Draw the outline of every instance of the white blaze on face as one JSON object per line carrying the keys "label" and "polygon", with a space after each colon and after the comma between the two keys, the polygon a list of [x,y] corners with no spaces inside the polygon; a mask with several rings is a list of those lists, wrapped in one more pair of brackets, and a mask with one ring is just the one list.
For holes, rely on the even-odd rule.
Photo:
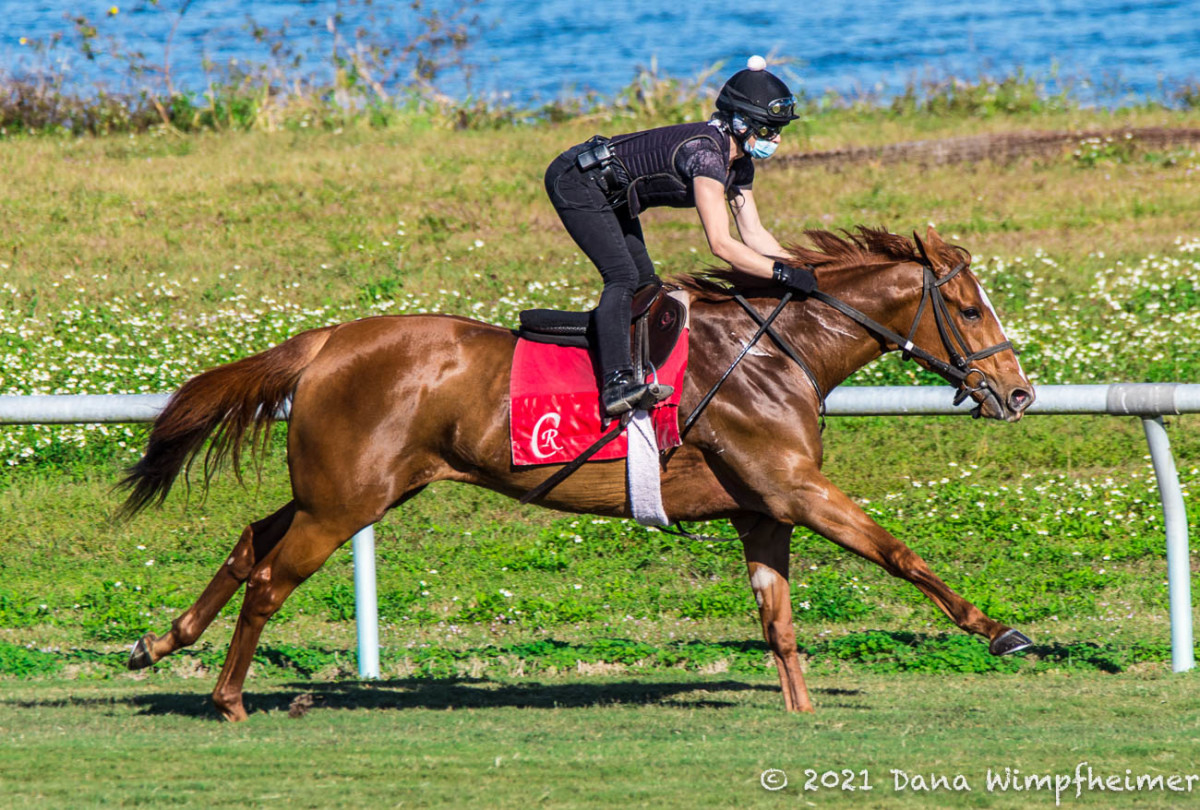
{"label": "white blaze on face", "polygon": [[[1002,323],[983,286],[976,280],[976,286],[985,305],[991,313],[999,326],[1002,333],[1006,333]],[[1013,355],[1017,363],[1019,372],[1023,378],[1028,379],[1021,365],[1019,358],[1014,350]]]}

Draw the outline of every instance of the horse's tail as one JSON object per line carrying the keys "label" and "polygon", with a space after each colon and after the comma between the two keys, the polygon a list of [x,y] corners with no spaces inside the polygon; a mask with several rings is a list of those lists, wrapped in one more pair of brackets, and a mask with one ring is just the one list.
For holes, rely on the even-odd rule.
{"label": "horse's tail", "polygon": [[206,486],[221,462],[229,456],[238,477],[243,447],[249,433],[253,450],[268,439],[270,426],[276,421],[304,371],[327,341],[333,326],[306,331],[267,351],[209,370],[187,381],[171,398],[154,423],[144,456],[128,470],[118,487],[131,490],[117,514],[118,520],[132,517],[152,503],[164,502],[180,472],[191,464],[211,434],[212,440],[204,460]]}

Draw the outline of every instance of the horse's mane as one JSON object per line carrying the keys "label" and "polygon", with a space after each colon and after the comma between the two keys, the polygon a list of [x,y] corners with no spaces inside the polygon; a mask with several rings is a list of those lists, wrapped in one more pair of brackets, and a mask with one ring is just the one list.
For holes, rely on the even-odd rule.
{"label": "horse's mane", "polygon": [[[892,233],[882,227],[876,228],[859,225],[852,231],[842,229],[843,237],[831,231],[811,229],[804,232],[813,247],[790,244],[785,246],[786,255],[780,259],[794,266],[809,265],[819,273],[822,269],[834,270],[845,267],[913,261],[924,262],[919,248],[912,239]],[[737,293],[752,291],[760,292],[774,286],[771,282],[751,278],[729,267],[710,269],[700,273],[682,275],[673,279],[681,288],[709,297],[726,298]],[[966,252],[962,248],[946,245],[946,251]],[[946,256],[952,264],[957,258]]]}

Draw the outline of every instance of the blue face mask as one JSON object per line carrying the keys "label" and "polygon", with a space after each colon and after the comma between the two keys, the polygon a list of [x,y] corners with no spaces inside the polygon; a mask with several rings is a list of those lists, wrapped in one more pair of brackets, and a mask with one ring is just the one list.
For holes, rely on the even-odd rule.
{"label": "blue face mask", "polygon": [[771,157],[775,152],[778,145],[775,141],[756,138],[753,148],[744,143],[743,148],[746,154],[755,159],[765,159]]}

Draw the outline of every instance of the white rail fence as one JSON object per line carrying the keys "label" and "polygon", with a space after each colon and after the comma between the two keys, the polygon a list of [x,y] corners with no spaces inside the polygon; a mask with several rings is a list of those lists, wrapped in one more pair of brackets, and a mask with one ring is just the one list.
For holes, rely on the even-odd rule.
{"label": "white rail fence", "polygon": [[[1143,423],[1162,504],[1166,538],[1173,670],[1179,672],[1194,668],[1194,653],[1187,515],[1182,491],[1162,416],[1200,412],[1200,384],[1127,384],[1041,386],[1028,414],[1102,414],[1139,417]],[[152,421],[165,405],[169,395],[141,395],[0,396],[0,424],[115,423]],[[904,416],[968,414],[972,406],[970,402],[954,408],[946,387],[840,387],[828,396],[827,411],[830,416]],[[373,526],[367,526],[353,536],[353,545],[360,677],[380,677],[375,560]]]}

